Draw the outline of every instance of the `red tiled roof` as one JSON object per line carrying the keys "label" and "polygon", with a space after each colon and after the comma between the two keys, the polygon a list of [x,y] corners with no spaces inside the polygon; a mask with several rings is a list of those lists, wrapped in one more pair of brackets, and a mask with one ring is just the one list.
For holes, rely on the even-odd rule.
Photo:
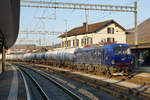
{"label": "red tiled roof", "polygon": [[[85,34],[89,33],[92,33],[97,31],[98,30],[103,28],[111,23],[113,23],[113,22],[120,26],[124,31],[125,29],[124,28],[114,21],[112,20],[108,20],[106,21],[93,24],[89,24],[88,26],[88,30],[89,31],[85,32],[85,28],[83,26],[75,28],[67,32],[67,37],[72,36],[84,34],[87,33]],[[61,38],[65,37],[65,34],[63,34],[58,37],[62,37]]]}

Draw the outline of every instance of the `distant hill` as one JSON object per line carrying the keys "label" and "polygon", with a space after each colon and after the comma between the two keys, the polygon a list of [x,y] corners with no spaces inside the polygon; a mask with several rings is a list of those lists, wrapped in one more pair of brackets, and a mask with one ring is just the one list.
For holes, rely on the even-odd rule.
{"label": "distant hill", "polygon": [[[138,26],[138,42],[139,44],[146,43],[150,43],[150,18],[146,20],[139,25]],[[134,33],[133,32],[129,32],[128,34],[127,32],[127,43],[130,44],[134,44]],[[134,30],[132,29],[128,30],[130,31]]]}

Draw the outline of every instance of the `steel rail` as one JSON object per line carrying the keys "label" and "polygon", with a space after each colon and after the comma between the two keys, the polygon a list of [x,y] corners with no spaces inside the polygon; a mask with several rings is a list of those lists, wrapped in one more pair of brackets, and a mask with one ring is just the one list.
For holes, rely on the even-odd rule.
{"label": "steel rail", "polygon": [[48,77],[49,75],[47,73],[43,72],[37,72],[35,69],[36,72],[40,74],[48,80],[55,84],[56,85],[60,88],[66,93],[68,94],[76,100],[84,100],[78,96],[65,87],[63,86],[59,83],[52,79],[53,78]]}
{"label": "steel rail", "polygon": [[44,100],[49,100],[48,96],[46,94],[39,84],[38,83],[31,75],[21,68],[19,67],[21,71],[25,73],[35,85],[36,87],[39,91],[43,99]]}
{"label": "steel rail", "polygon": [[[142,99],[146,99],[144,98],[149,99],[150,97],[150,95],[146,94],[148,93],[143,93],[135,89],[131,89],[126,87],[121,86],[111,83],[99,80],[99,81],[94,79],[83,77],[85,78],[80,77],[82,78],[78,78],[81,76],[79,75],[76,77],[68,77],[75,74],[64,74],[66,73],[61,74],[63,73],[59,74],[57,72],[57,74],[66,78],[69,78],[84,84],[94,88],[96,88],[108,93],[112,94],[112,95],[117,98],[130,99],[134,99],[132,100],[136,99],[138,100]],[[42,72],[48,75],[49,75],[49,74],[42,71],[40,72]],[[41,67],[44,68],[48,68],[46,67]]]}
{"label": "steel rail", "polygon": [[[50,78],[48,74],[43,72],[41,72],[32,68],[27,68],[29,67],[21,66],[27,69],[29,69],[42,76],[49,81],[57,86],[61,89],[71,97],[75,100],[83,100],[83,99],[68,89],[59,83],[54,80],[55,79]],[[20,67],[19,66],[19,68],[20,68]]]}

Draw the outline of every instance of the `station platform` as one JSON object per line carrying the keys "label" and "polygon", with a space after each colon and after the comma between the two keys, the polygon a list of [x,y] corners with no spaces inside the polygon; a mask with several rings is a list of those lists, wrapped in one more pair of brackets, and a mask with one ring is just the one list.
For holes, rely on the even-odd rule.
{"label": "station platform", "polygon": [[141,66],[137,68],[136,71],[145,72],[150,73],[150,66]]}
{"label": "station platform", "polygon": [[18,69],[14,66],[7,64],[5,68],[5,72],[0,75],[0,100],[27,100],[26,90],[23,78],[21,74]]}
{"label": "station platform", "polygon": [[150,66],[141,66],[139,67],[135,69],[134,68],[135,76],[146,78],[149,78],[150,76]]}

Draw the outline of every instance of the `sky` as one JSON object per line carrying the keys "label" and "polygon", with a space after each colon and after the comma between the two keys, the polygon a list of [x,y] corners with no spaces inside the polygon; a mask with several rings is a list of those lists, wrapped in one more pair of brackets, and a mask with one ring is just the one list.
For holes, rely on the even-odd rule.
{"label": "sky", "polygon": [[[25,8],[21,7],[20,20],[20,30],[25,30],[44,31],[52,31],[65,32],[66,30],[70,30],[73,28],[77,27],[82,26],[83,22],[87,21],[86,20],[85,14],[85,10],[69,9],[56,9],[56,20],[52,19],[54,18],[54,9],[52,8]],[[90,24],[100,22],[107,20],[113,19],[114,20],[125,28],[128,29],[133,28],[134,26],[134,13],[130,12],[119,12],[101,11],[97,11],[91,10],[86,12],[88,12],[88,24]],[[21,41],[17,42],[18,45],[18,43],[22,44],[26,43],[30,44],[32,42],[37,45],[53,45],[59,43],[60,43],[61,39],[57,39],[58,35],[43,35],[35,34],[37,35],[25,34],[19,34],[18,39],[23,40],[21,39],[31,40],[33,41],[28,42],[24,41],[20,42]],[[108,5],[119,5],[126,6],[124,5],[130,6],[134,6],[134,1],[136,0],[56,0],[56,1],[56,2],[73,3],[99,4]],[[150,0],[137,0],[138,2],[138,24],[139,24],[150,17],[150,12],[149,14],[150,6],[149,8]],[[47,19],[40,21],[42,20],[37,19],[37,17],[44,17],[53,18],[51,19]],[[55,0],[32,0],[33,1],[47,1],[54,2]],[[67,24],[67,29],[66,26],[66,22]],[[40,42],[39,40],[40,38]]]}

